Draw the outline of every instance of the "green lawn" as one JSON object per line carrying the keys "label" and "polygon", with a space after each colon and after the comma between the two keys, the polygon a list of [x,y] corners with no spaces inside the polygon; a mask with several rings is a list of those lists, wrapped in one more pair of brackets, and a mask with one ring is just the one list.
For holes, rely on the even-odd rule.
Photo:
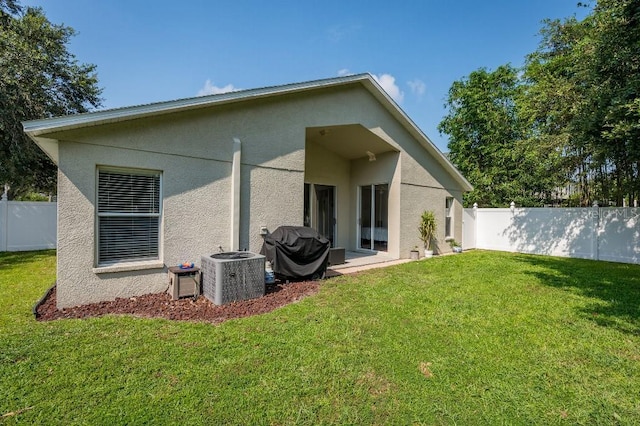
{"label": "green lawn", "polygon": [[32,318],[31,307],[55,279],[55,252],[40,252],[0,255],[0,423],[13,424],[338,424],[544,424],[640,424],[640,266],[480,251],[420,261],[326,281],[319,294],[265,315],[230,321],[217,326],[112,316],[87,320],[63,320],[39,324]]}

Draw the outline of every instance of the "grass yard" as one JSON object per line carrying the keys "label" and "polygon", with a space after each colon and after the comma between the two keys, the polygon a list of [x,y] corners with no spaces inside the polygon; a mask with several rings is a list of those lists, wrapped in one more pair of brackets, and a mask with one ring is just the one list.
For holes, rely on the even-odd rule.
{"label": "grass yard", "polygon": [[640,424],[640,266],[547,257],[478,251],[420,261],[326,281],[319,294],[266,315],[230,321],[217,326],[113,316],[86,320],[63,320],[40,324],[32,318],[31,307],[55,280],[55,252],[0,253],[0,424],[353,424],[544,424]]}

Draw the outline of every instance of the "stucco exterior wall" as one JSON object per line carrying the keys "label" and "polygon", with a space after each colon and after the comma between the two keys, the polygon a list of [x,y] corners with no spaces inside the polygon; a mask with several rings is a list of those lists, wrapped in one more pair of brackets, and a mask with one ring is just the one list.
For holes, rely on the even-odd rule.
{"label": "stucco exterior wall", "polygon": [[[164,291],[167,286],[166,268],[184,261],[199,263],[200,256],[223,250],[246,249],[259,252],[262,242],[260,227],[272,230],[281,225],[301,225],[303,221],[304,181],[337,186],[338,220],[337,244],[353,250],[357,245],[357,189],[360,184],[389,183],[389,254],[398,257],[408,257],[410,248],[419,243],[415,229],[420,211],[440,205],[436,212],[440,223],[444,224],[444,196],[451,193],[461,202],[461,193],[451,177],[368,91],[362,88],[348,87],[240,103],[92,127],[51,135],[59,140],[58,306],[62,307]],[[162,216],[160,261],[150,265],[131,265],[119,271],[95,265],[96,168],[100,165],[155,170],[162,172]],[[366,159],[348,160],[305,140],[305,128],[329,125],[345,125],[359,123],[401,151],[379,155],[374,163]],[[230,247],[231,211],[231,173],[234,137],[241,141],[240,247]],[[461,208],[456,204],[456,234],[461,224]]]}
{"label": "stucco exterior wall", "polygon": [[360,214],[359,209],[359,186],[378,184],[389,184],[388,216],[388,253],[392,256],[398,257],[400,240],[398,231],[400,227],[400,222],[401,218],[399,214],[400,206],[400,195],[399,177],[400,169],[398,153],[386,153],[377,157],[375,162],[367,159],[354,160],[352,163],[352,170],[351,179],[354,197],[353,195],[351,202],[351,222],[353,225],[351,229],[350,238],[351,247],[356,248],[358,245],[358,222]]}
{"label": "stucco exterior wall", "polygon": [[259,252],[264,241],[260,233],[260,227],[265,226],[270,233],[280,225],[287,225],[302,226],[303,218],[303,203],[304,173],[300,171],[277,170],[245,165],[242,172],[241,224],[240,229],[240,249]]}
{"label": "stucco exterior wall", "polygon": [[162,171],[162,219],[161,260],[168,265],[175,265],[186,260],[198,259],[202,253],[217,251],[217,242],[228,239],[227,235],[229,211],[228,197],[216,197],[216,193],[229,193],[229,163],[187,157],[177,159],[175,155],[156,153],[146,153],[120,148],[113,148],[62,141],[60,145],[58,204],[58,279],[57,300],[60,307],[163,291],[168,283],[162,266],[138,271],[102,272],[95,262],[95,230],[96,170],[98,166],[111,166]]}
{"label": "stucco exterior wall", "polygon": [[[462,241],[462,191],[460,186],[446,169],[435,160],[413,136],[378,104],[369,102],[372,106],[366,113],[366,117],[362,117],[363,123],[371,131],[399,150],[398,165],[394,180],[390,180],[389,219],[389,255],[400,258],[409,258],[411,249],[415,246],[422,247],[417,230],[418,223],[421,213],[425,210],[434,210],[438,223],[437,239],[438,239],[437,251],[442,253],[451,251],[444,234],[445,212],[445,197],[454,197],[453,222],[455,240]],[[376,176],[356,177],[357,173],[352,166],[352,177],[360,179],[356,185],[375,183]],[[352,213],[357,216],[357,196],[352,198]],[[357,236],[355,226],[351,234],[352,247],[355,247]],[[378,168],[382,164],[379,157],[375,163]],[[362,158],[361,164],[366,165],[368,160]],[[375,173],[381,173],[380,178],[385,174],[378,169]]]}
{"label": "stucco exterior wall", "polygon": [[437,253],[445,253],[450,252],[451,248],[445,238],[445,197],[454,197],[453,216],[453,227],[454,239],[459,242],[462,240],[462,192],[407,184],[402,184],[401,195],[401,227],[400,231],[402,243],[400,258],[408,258],[410,250],[416,245],[422,253],[423,244],[419,237],[418,228],[422,212],[426,210],[433,210],[438,224],[436,234],[437,243],[431,248]]}
{"label": "stucco exterior wall", "polygon": [[[332,152],[313,142],[306,142],[306,149],[305,176],[305,182],[313,184],[335,186],[336,188],[337,220],[336,229],[336,241],[334,245],[337,247],[351,247],[350,238],[351,220],[351,200],[354,195],[350,181],[351,161],[348,160]],[[315,215],[314,211],[311,216]]]}

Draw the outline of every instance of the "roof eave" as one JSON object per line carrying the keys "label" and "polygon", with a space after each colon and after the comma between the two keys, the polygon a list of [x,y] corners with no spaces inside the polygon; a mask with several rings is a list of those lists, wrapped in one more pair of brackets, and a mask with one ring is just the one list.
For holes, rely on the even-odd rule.
{"label": "roof eave", "polygon": [[58,140],[50,138],[34,136],[28,135],[52,161],[57,165],[59,161],[58,146]]}
{"label": "roof eave", "polygon": [[369,78],[369,74],[360,74],[351,76],[278,86],[212,95],[114,109],[36,120],[22,122],[25,133],[32,137],[57,132],[72,130],[79,128],[113,123],[196,109],[210,106],[227,104],[237,102],[254,100],[282,94],[303,92],[320,88],[344,85]]}

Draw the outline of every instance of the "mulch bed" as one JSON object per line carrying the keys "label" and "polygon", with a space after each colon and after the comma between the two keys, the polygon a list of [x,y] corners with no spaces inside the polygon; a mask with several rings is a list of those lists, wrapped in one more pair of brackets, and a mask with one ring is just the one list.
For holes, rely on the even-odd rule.
{"label": "mulch bed", "polygon": [[281,283],[267,286],[266,295],[260,298],[232,303],[220,306],[215,305],[202,295],[195,300],[191,298],[172,300],[167,293],[151,294],[128,298],[119,298],[113,301],[96,303],[58,310],[56,306],[56,291],[55,287],[48,292],[40,303],[33,310],[38,321],[47,321],[67,318],[82,318],[97,317],[109,314],[125,314],[147,318],[163,318],[173,320],[219,323],[230,319],[244,317],[266,313],[314,294],[319,290],[320,282],[316,281],[305,281],[303,282]]}

